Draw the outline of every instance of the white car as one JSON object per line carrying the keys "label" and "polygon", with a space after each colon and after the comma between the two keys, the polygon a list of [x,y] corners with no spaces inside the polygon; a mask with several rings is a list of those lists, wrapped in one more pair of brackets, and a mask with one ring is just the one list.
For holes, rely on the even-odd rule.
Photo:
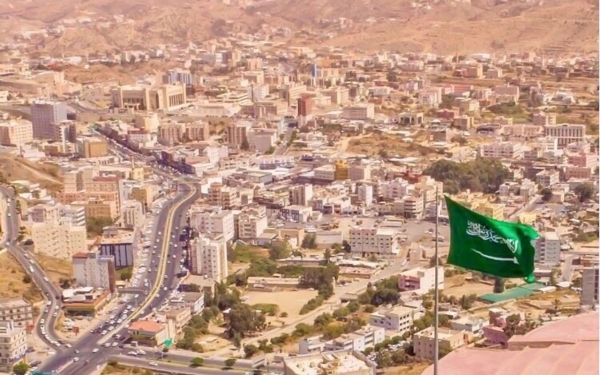
{"label": "white car", "polygon": [[159,365],[155,362],[149,362],[149,366],[157,367]]}
{"label": "white car", "polygon": [[100,351],[99,350],[98,348],[94,348],[92,352],[92,353],[96,353]]}

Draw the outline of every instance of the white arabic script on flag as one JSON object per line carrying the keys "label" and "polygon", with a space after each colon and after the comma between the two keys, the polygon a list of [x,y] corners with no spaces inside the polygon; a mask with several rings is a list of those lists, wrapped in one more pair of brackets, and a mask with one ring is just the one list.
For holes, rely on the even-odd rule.
{"label": "white arabic script on flag", "polygon": [[518,246],[518,240],[514,239],[505,238],[499,235],[492,230],[479,223],[468,221],[468,226],[466,232],[469,235],[478,237],[485,241],[490,241],[495,243],[504,244],[510,249],[513,254],[517,252]]}

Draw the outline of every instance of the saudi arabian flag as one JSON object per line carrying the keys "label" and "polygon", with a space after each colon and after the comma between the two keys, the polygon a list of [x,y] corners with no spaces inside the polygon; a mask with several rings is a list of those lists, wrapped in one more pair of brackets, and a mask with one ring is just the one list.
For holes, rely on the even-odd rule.
{"label": "saudi arabian flag", "polygon": [[527,225],[502,221],[487,217],[471,210],[453,201],[446,196],[445,199],[449,217],[451,238],[450,243],[450,249],[447,263],[464,268],[504,278],[525,278],[527,282],[534,282],[534,265],[535,249],[531,242],[540,236],[535,229]]}

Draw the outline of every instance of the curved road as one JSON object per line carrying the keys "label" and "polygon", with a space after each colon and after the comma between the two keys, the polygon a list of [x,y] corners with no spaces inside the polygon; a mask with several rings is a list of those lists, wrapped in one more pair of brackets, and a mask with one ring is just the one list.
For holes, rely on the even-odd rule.
{"label": "curved road", "polygon": [[[14,189],[2,186],[0,189],[0,195],[7,200],[8,208],[6,214],[2,219],[2,227],[5,233],[6,247],[11,255],[13,255],[21,265],[26,273],[31,276],[32,280],[45,295],[46,305],[35,324],[36,334],[47,344],[51,347],[60,352],[63,347],[57,346],[52,341],[56,342],[59,337],[55,332],[55,326],[58,315],[62,306],[60,289],[51,282],[43,270],[30,253],[28,253],[22,248],[16,245],[17,238],[19,234],[18,212],[17,211]],[[50,341],[42,334],[42,326],[46,329]]]}
{"label": "curved road", "polygon": [[[140,317],[149,313],[155,308],[159,308],[167,299],[173,287],[177,285],[177,279],[176,275],[179,271],[179,258],[173,260],[169,242],[176,227],[183,228],[182,222],[185,218],[185,213],[189,207],[199,196],[200,192],[189,184],[180,184],[180,190],[174,200],[166,204],[158,218],[158,226],[164,230],[161,235],[157,236],[159,249],[153,257],[158,265],[157,269],[149,267],[148,279],[155,280],[146,299],[137,306],[133,303],[135,307],[133,313],[126,319],[124,323],[116,327],[110,334],[128,335],[126,325]],[[117,347],[104,348],[102,344],[113,341],[109,335],[105,336],[88,332],[82,335],[80,339],[74,343],[72,349],[60,353],[42,364],[39,371],[50,372],[54,371],[63,375],[74,375],[89,374],[107,361],[112,356],[118,354],[123,350]],[[81,361],[73,362],[74,356],[81,357]],[[94,349],[98,349],[97,353],[93,353]]]}

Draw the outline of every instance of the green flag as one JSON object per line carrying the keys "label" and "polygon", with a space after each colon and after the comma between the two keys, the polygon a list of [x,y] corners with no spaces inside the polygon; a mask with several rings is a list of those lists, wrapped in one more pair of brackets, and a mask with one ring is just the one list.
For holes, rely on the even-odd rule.
{"label": "green flag", "polygon": [[468,269],[504,278],[517,278],[524,277],[529,283],[535,280],[533,275],[534,265],[535,249],[531,242],[539,237],[538,232],[530,226],[502,221],[487,217],[471,210],[445,197],[449,217],[451,238],[450,243],[450,249],[447,263]]}

